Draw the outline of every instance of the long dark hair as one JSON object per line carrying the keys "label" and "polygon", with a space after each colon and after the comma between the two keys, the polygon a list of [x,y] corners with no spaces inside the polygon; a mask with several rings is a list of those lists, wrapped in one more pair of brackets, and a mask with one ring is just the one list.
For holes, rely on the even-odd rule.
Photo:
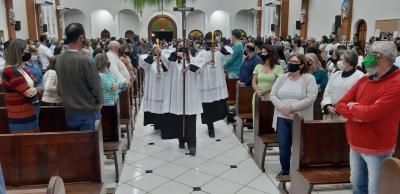
{"label": "long dark hair", "polygon": [[279,64],[279,57],[277,52],[274,46],[268,44],[264,44],[262,48],[266,50],[269,56],[269,61],[271,69],[272,69],[276,66],[275,65]]}

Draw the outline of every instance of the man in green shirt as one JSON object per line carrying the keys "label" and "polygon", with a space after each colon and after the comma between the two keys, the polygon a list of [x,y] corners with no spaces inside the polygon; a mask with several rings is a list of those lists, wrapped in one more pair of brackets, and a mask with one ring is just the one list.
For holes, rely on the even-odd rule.
{"label": "man in green shirt", "polygon": [[239,78],[240,70],[241,65],[243,61],[243,51],[244,53],[243,45],[240,39],[241,38],[241,34],[240,30],[236,29],[232,31],[232,43],[234,44],[233,47],[233,51],[232,58],[227,61],[224,65],[224,68],[227,69],[228,73],[228,78],[231,79],[237,79]]}

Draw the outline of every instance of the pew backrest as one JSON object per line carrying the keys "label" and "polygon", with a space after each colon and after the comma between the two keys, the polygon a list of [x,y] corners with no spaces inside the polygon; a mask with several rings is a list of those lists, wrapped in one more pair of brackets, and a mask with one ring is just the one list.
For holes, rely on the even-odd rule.
{"label": "pew backrest", "polygon": [[228,96],[227,103],[230,104],[235,104],[236,102],[236,84],[238,80],[239,79],[226,79],[227,86],[228,92]]}
{"label": "pew backrest", "polygon": [[272,127],[274,112],[274,106],[271,101],[262,101],[260,97],[257,95],[255,96],[254,115],[254,119],[253,117],[254,123],[254,134],[255,136],[267,134],[274,134],[275,132],[274,128]]}
{"label": "pew backrest", "polygon": [[69,129],[68,125],[66,121],[65,111],[64,107],[60,106],[42,106],[39,118],[39,126],[40,132],[53,132],[64,131],[68,131]]}
{"label": "pew backrest", "polygon": [[120,118],[123,119],[131,119],[131,114],[130,103],[130,99],[129,101],[130,96],[129,89],[125,89],[123,90],[122,90],[119,96],[120,112]]}
{"label": "pew backrest", "polygon": [[240,114],[252,114],[252,104],[253,92],[253,88],[249,86],[245,86],[237,82],[236,85],[236,99],[237,113],[238,117]]}
{"label": "pew backrest", "polygon": [[3,92],[2,94],[0,90],[0,107],[5,107],[6,106],[5,99],[5,95]]}
{"label": "pew backrest", "polygon": [[103,153],[103,147],[101,125],[99,121],[96,121],[96,131],[68,132],[36,133],[16,134],[4,134],[0,135],[0,161],[2,165],[5,181],[8,186],[16,187],[27,185],[46,185],[51,177],[55,176],[59,176],[63,178],[64,182],[68,183],[85,182],[103,182],[103,163],[102,159]]}
{"label": "pew backrest", "polygon": [[103,132],[103,140],[107,142],[108,141],[116,142],[121,140],[120,139],[121,134],[120,131],[120,109],[119,100],[117,100],[113,106],[103,106],[101,112],[102,116],[101,116]]}
{"label": "pew backrest", "polygon": [[7,109],[4,107],[0,107],[0,134],[5,134],[9,133],[8,118],[7,113]]}
{"label": "pew backrest", "polygon": [[304,169],[311,167],[322,166],[349,166],[349,151],[350,151],[345,132],[345,121],[339,120],[334,121],[334,120],[305,121],[297,114],[295,114],[293,124],[293,166],[295,170]]}

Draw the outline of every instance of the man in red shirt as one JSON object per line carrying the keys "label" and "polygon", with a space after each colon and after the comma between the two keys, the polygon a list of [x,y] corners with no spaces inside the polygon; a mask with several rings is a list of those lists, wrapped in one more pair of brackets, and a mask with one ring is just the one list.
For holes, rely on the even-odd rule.
{"label": "man in red shirt", "polygon": [[397,49],[393,42],[375,42],[370,49],[369,55],[364,58],[363,64],[368,73],[366,77],[361,78],[343,98],[336,104],[336,109],[339,114],[348,119],[346,126],[347,139],[351,148],[350,154],[351,182],[353,186],[353,194],[377,194],[381,164],[383,160],[393,155],[396,145],[399,127],[400,115],[400,71],[394,64],[397,54]]}

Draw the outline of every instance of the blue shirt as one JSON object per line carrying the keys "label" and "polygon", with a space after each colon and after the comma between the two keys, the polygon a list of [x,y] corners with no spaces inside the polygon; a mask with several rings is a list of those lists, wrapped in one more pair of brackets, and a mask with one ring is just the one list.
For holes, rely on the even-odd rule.
{"label": "blue shirt", "polygon": [[252,84],[253,73],[255,68],[257,65],[262,63],[262,59],[256,54],[255,53],[252,57],[248,58],[245,59],[240,69],[240,74],[239,79],[240,77],[240,82],[244,83],[247,86],[251,86]]}
{"label": "blue shirt", "polygon": [[34,87],[39,88],[43,88],[43,77],[42,72],[38,64],[34,62],[30,63],[32,64],[25,63],[24,66],[35,78],[37,80],[34,83]]}

